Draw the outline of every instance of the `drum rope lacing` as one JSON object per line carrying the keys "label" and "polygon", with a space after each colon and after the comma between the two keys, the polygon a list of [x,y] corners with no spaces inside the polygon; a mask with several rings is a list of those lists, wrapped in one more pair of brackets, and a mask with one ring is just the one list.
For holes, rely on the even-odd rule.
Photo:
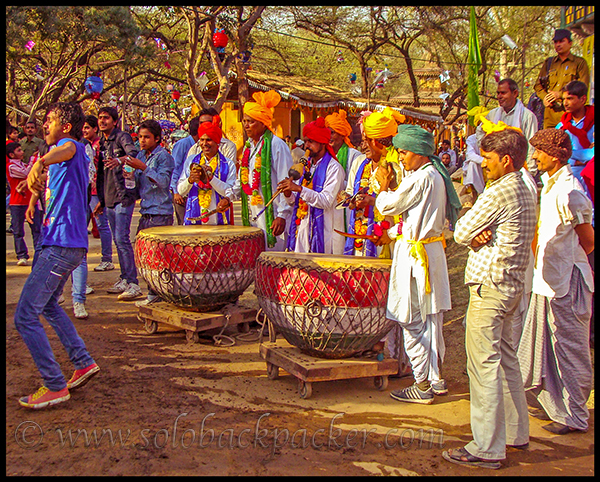
{"label": "drum rope lacing", "polygon": [[[290,259],[283,262],[275,262],[266,266],[258,262],[256,275],[257,281],[261,276],[266,281],[269,277],[267,270],[277,271],[278,286],[266,283],[257,290],[265,314],[291,344],[308,350],[321,352],[320,356],[332,357],[347,356],[354,352],[363,352],[386,335],[393,325],[385,316],[385,305],[378,307],[374,305],[366,309],[361,309],[366,292],[376,297],[383,296],[381,283],[376,283],[380,278],[373,275],[381,270],[369,271],[363,268],[343,272],[345,278],[337,268],[334,274],[328,270],[294,266]],[[349,284],[345,286],[347,299],[340,298],[338,283],[357,283],[359,278],[363,285],[353,290]],[[316,270],[320,276],[307,276],[313,284],[312,288],[306,287],[306,282],[298,283],[302,271],[309,274]],[[327,300],[327,306],[322,303],[321,299]],[[286,287],[285,292],[281,292],[281,287]],[[345,326],[350,319],[350,326]],[[349,329],[356,331],[353,335]]]}
{"label": "drum rope lacing", "polygon": [[255,259],[261,251],[260,245],[264,238],[262,232],[247,236],[229,235],[227,244],[222,244],[220,239],[201,238],[182,239],[164,236],[160,237],[142,232],[137,235],[135,252],[136,264],[139,273],[146,283],[166,301],[185,308],[195,309],[199,311],[210,311],[218,309],[237,298],[236,294],[244,290],[254,279],[254,269],[248,266],[247,260]]}

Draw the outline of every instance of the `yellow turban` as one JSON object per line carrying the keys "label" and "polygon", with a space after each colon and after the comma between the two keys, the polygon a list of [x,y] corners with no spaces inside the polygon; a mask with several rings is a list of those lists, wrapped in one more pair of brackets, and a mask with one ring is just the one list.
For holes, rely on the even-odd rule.
{"label": "yellow turban", "polygon": [[474,118],[474,124],[475,126],[485,118],[489,112],[489,110],[482,106],[476,106],[467,111],[467,115],[469,116],[473,116]]}
{"label": "yellow turban", "polygon": [[256,120],[262,123],[270,130],[272,130],[272,124],[274,108],[281,100],[281,97],[274,89],[266,92],[254,92],[253,97],[254,101],[249,101],[244,104],[243,113]]}
{"label": "yellow turban", "polygon": [[396,111],[388,106],[381,112],[377,111],[372,113],[363,120],[364,132],[367,137],[371,139],[380,139],[396,135],[398,124],[405,122],[405,116]]}
{"label": "yellow turban", "polygon": [[509,128],[521,132],[523,131],[520,128],[507,125],[507,124],[500,120],[497,124],[491,121],[486,117],[489,112],[490,111],[481,106],[476,106],[466,112],[468,116],[474,116],[474,124],[477,125],[481,121],[481,127],[483,131],[487,134],[504,130]]}
{"label": "yellow turban", "polygon": [[325,125],[333,130],[340,135],[344,137],[344,141],[349,147],[353,147],[349,138],[349,136],[352,132],[352,128],[347,120],[347,115],[346,111],[341,109],[339,112],[335,112],[325,117]]}

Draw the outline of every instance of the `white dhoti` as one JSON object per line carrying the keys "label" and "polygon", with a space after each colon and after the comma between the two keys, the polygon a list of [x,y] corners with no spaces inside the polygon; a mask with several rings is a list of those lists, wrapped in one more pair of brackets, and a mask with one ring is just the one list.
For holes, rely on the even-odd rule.
{"label": "white dhoti", "polygon": [[485,182],[483,177],[483,173],[481,165],[474,161],[467,161],[463,165],[463,186],[472,185],[479,195],[483,191],[485,186]]}

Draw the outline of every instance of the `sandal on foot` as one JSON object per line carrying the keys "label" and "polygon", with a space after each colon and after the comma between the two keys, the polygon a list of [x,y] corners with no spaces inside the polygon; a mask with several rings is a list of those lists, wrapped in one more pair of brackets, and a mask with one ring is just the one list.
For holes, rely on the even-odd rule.
{"label": "sandal on foot", "polygon": [[575,432],[585,432],[582,430],[576,429],[560,423],[556,422],[552,422],[552,423],[542,426],[542,428],[552,433],[559,435],[563,435]]}
{"label": "sandal on foot", "polygon": [[451,449],[442,453],[443,458],[448,461],[459,465],[495,469],[499,469],[502,464],[498,461],[482,459],[471,454],[463,447],[458,449]]}

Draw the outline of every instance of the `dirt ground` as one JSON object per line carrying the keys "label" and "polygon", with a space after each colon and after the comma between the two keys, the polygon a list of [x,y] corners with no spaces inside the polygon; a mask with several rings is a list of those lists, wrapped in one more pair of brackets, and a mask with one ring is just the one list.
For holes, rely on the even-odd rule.
{"label": "dirt ground", "polygon": [[[65,308],[102,371],[86,386],[72,393],[70,401],[45,410],[34,411],[20,407],[17,399],[38,389],[41,378],[14,325],[13,317],[22,287],[31,267],[17,267],[11,234],[6,239],[6,475],[463,475],[594,475],[594,411],[592,407],[589,432],[555,436],[542,429],[545,422],[530,417],[530,448],[525,451],[510,449],[500,471],[459,467],[442,459],[442,450],[462,446],[471,439],[469,416],[469,395],[462,321],[467,305],[467,291],[462,282],[467,251],[448,238],[447,254],[451,281],[453,310],[445,314],[444,334],[447,350],[444,371],[450,393],[428,406],[400,403],[389,397],[390,391],[410,385],[413,379],[391,379],[385,391],[375,389],[373,378],[366,378],[313,383],[313,396],[304,400],[298,395],[296,379],[283,371],[275,381],[267,377],[266,365],[259,353],[259,324],[252,324],[250,334],[236,339],[233,346],[216,346],[211,336],[202,336],[199,343],[187,344],[185,333],[161,324],[156,335],[146,332],[133,302],[121,302],[105,291],[118,279],[118,271],[94,272],[92,268],[100,263],[100,241],[90,236],[89,283],[95,290],[87,299],[88,321],[73,318],[70,281],[65,288]],[[68,379],[74,370],[55,334],[44,320],[55,354]],[[258,307],[252,285],[239,300],[241,305]],[[137,210],[131,227],[134,233],[139,217]],[[235,329],[225,332],[238,337]]]}

